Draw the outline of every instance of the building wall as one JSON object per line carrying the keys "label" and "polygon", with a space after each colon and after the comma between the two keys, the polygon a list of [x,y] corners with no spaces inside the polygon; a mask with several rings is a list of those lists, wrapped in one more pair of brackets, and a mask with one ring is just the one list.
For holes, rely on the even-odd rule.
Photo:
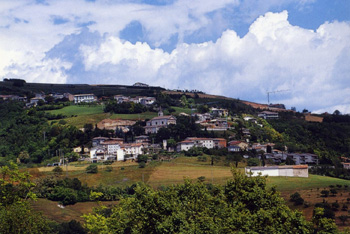
{"label": "building wall", "polygon": [[308,169],[294,169],[293,172],[293,176],[296,177],[308,177]]}
{"label": "building wall", "polygon": [[267,167],[265,168],[260,167],[256,168],[246,168],[245,171],[248,176],[251,171],[252,173],[251,177],[252,176],[258,176],[260,172],[262,176],[266,176],[264,175],[271,176],[279,176],[298,177],[308,177],[308,168],[287,168],[275,167],[271,168]]}

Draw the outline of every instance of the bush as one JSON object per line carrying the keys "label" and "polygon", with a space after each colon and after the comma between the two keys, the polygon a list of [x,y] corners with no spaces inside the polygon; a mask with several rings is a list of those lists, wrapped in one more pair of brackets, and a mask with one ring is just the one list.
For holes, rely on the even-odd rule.
{"label": "bush", "polygon": [[148,156],[146,155],[141,155],[141,154],[137,156],[137,162],[139,163],[144,162],[145,164],[148,160]]}
{"label": "bush", "polygon": [[329,190],[322,190],[321,192],[321,196],[324,197],[328,197],[329,195]]}
{"label": "bush", "polygon": [[109,166],[107,166],[106,169],[107,172],[111,172],[113,169],[113,167]]}
{"label": "bush", "polygon": [[199,156],[198,155],[197,160],[201,162],[206,162],[207,161],[207,157],[205,156]]}
{"label": "bush", "polygon": [[145,168],[146,164],[143,160],[142,162],[139,163],[139,168]]}
{"label": "bush", "polygon": [[54,173],[61,174],[63,173],[63,169],[61,167],[57,166],[52,170]]}
{"label": "bush", "polygon": [[294,205],[302,205],[304,203],[304,199],[302,198],[298,192],[296,192],[290,196],[290,201],[294,202]]}
{"label": "bush", "polygon": [[109,165],[113,164],[113,161],[112,161],[106,160],[108,161],[104,161],[103,164],[105,165]]}
{"label": "bush", "polygon": [[98,173],[98,169],[97,165],[93,164],[89,165],[86,169],[86,172],[89,173],[93,173],[94,174]]}
{"label": "bush", "polygon": [[247,162],[247,165],[250,166],[258,166],[260,162],[258,158],[249,158]]}
{"label": "bush", "polygon": [[332,210],[337,211],[338,211],[338,210],[340,206],[338,202],[334,202],[333,204],[332,202]]}
{"label": "bush", "polygon": [[204,182],[206,178],[203,176],[201,176],[197,178],[199,180],[197,181]]}
{"label": "bush", "polygon": [[345,204],[344,203],[341,210],[343,211],[347,211],[348,210],[348,206]]}

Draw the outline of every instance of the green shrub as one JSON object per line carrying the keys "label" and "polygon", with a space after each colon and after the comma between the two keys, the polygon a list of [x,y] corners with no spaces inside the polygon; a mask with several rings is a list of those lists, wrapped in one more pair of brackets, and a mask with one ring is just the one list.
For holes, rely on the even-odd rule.
{"label": "green shrub", "polygon": [[247,165],[250,166],[258,166],[260,162],[261,161],[257,158],[249,158],[247,161]]}
{"label": "green shrub", "polygon": [[93,173],[94,174],[98,173],[98,168],[96,164],[92,164],[90,165],[86,168],[86,172],[89,173]]}
{"label": "green shrub", "polygon": [[63,173],[63,169],[61,167],[57,166],[52,170],[54,173],[61,174]]}
{"label": "green shrub", "polygon": [[146,167],[146,163],[143,161],[139,163],[139,168],[145,168]]}

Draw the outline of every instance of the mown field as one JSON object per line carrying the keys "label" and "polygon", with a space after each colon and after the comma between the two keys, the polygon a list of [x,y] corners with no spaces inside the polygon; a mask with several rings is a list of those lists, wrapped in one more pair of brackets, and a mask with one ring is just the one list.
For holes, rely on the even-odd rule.
{"label": "mown field", "polygon": [[99,122],[104,119],[109,118],[111,114],[109,113],[104,113],[103,111],[103,107],[102,105],[94,106],[88,106],[70,105],[72,106],[63,107],[65,108],[55,110],[47,111],[48,112],[52,114],[61,114],[67,116],[67,117],[63,119],[69,124],[74,126],[78,128],[82,128],[85,124],[93,124],[93,125]]}

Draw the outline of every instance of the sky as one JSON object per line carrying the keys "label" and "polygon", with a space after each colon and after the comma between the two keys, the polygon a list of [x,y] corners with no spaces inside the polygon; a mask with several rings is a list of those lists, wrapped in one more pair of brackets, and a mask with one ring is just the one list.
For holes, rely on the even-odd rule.
{"label": "sky", "polygon": [[114,84],[130,85],[140,82],[169,89],[196,90],[261,103],[268,103],[267,92],[270,92],[270,103],[283,103],[288,108],[295,107],[300,111],[304,109],[317,113],[339,111],[344,114],[350,113],[350,1],[345,0],[155,0],[0,0],[0,78],[20,78],[28,82],[51,83]]}

